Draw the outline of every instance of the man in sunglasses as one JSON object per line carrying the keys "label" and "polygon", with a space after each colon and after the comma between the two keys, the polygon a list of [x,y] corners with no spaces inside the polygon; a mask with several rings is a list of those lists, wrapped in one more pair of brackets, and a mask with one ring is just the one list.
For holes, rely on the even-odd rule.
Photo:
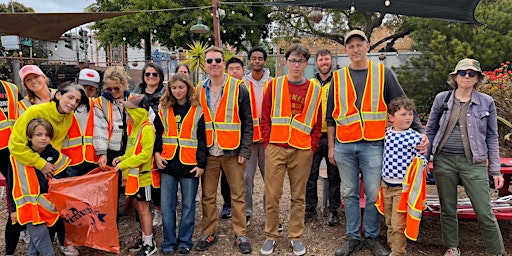
{"label": "man in sunglasses", "polygon": [[[347,54],[351,61],[349,65],[340,70],[333,72],[332,83],[329,89],[326,118],[328,134],[328,155],[330,163],[337,166],[339,171],[343,189],[347,232],[348,238],[335,252],[335,256],[348,256],[364,247],[370,250],[377,256],[384,256],[390,254],[377,240],[379,233],[380,214],[375,206],[381,184],[381,180],[384,146],[383,142],[387,124],[387,105],[392,99],[406,96],[391,68],[385,68],[383,64],[371,61],[366,57],[370,47],[368,39],[364,32],[360,30],[353,30],[345,35],[344,43]],[[361,169],[363,179],[366,201],[363,223],[365,241],[361,241],[361,215],[359,191],[360,182],[359,173]],[[418,147],[420,153],[426,152],[428,141],[419,119],[415,113],[412,128],[422,134],[422,141]]]}
{"label": "man in sunglasses", "polygon": [[301,255],[306,254],[306,249],[301,240],[304,230],[305,201],[306,185],[309,176],[313,153],[316,149],[321,136],[322,112],[320,106],[322,89],[320,85],[312,82],[304,77],[304,71],[308,65],[310,54],[309,50],[300,44],[294,44],[285,51],[285,64],[288,69],[288,75],[275,78],[270,82],[263,97],[261,117],[261,127],[262,139],[265,150],[265,178],[266,216],[265,229],[266,239],[260,250],[261,254],[266,255],[272,254],[279,238],[279,201],[282,194],[284,179],[287,173],[290,183],[291,201],[288,238],[294,254]]}
{"label": "man in sunglasses", "polygon": [[247,88],[242,82],[224,73],[225,65],[223,51],[217,47],[210,47],[205,54],[205,68],[209,78],[198,83],[197,90],[199,99],[204,111],[204,117],[206,128],[208,152],[207,163],[204,174],[201,178],[202,192],[203,224],[202,235],[195,248],[196,251],[205,251],[218,240],[215,233],[217,221],[217,211],[216,198],[221,168],[224,172],[231,190],[232,224],[235,235],[235,244],[241,253],[246,254],[251,253],[252,249],[246,234],[246,229],[244,187],[244,171],[247,159],[249,159],[251,153],[253,133],[253,125],[249,94]]}

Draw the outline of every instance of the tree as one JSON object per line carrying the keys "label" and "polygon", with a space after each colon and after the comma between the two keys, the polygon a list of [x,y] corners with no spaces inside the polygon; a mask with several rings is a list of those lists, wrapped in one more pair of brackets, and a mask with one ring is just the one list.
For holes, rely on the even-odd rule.
{"label": "tree", "polygon": [[[375,28],[385,25],[391,28],[398,28],[401,22],[400,16],[376,12],[362,12],[346,10],[335,10],[333,9],[321,11],[322,19],[317,23],[315,19],[320,11],[312,7],[289,6],[279,7],[275,7],[271,13],[271,18],[275,21],[274,32],[277,38],[282,37],[292,38],[290,37],[309,36],[318,37],[332,40],[340,44],[344,44],[344,34],[353,29],[360,29],[364,31],[369,39]],[[412,31],[403,30],[398,33],[390,35],[376,42],[371,42],[370,52],[386,42],[390,42],[387,47],[392,47],[396,40],[409,34]]]}
{"label": "tree", "polygon": [[414,42],[414,49],[423,53],[420,57],[411,59],[408,64],[403,66],[396,70],[400,81],[407,95],[415,100],[418,107],[418,112],[428,113],[434,97],[439,92],[450,88],[446,82],[448,74],[452,71],[459,60],[466,57],[474,58],[480,61],[483,70],[493,68],[501,62],[512,59],[512,33],[507,27],[512,21],[512,0],[489,0],[480,2],[476,10],[476,18],[486,25],[472,25],[420,18],[405,18],[400,30],[414,30],[410,36]]}
{"label": "tree", "polygon": [[14,8],[14,13],[31,12],[31,13],[35,12],[33,8],[25,6],[23,4],[16,1],[8,1],[10,2],[5,4],[1,3],[0,6],[0,13],[12,13]]}
{"label": "tree", "polygon": [[[158,41],[162,45],[170,48],[184,46],[193,41],[208,37],[213,45],[213,29],[205,35],[194,34],[189,31],[191,26],[197,24],[197,16],[202,16],[204,24],[212,28],[212,3],[208,0],[178,0],[174,1],[162,0],[97,0],[95,4],[88,7],[88,11],[127,11],[150,10],[164,10],[166,11],[145,12],[99,21],[91,27],[98,30],[97,35],[103,46],[110,44],[117,45],[126,43],[133,47],[145,48],[145,58],[149,61],[151,54],[148,42]],[[245,0],[238,4],[221,6],[225,11],[226,15],[220,22],[221,37],[223,42],[232,46],[239,50],[245,50],[248,45],[256,45],[261,39],[266,37],[268,20],[267,13],[267,7],[244,4]],[[145,43],[141,45],[141,38]]]}

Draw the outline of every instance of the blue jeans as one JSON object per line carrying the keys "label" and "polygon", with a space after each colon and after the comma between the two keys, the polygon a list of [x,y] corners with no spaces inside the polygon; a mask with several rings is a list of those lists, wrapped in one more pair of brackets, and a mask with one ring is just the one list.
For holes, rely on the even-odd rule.
{"label": "blue jeans", "polygon": [[[191,249],[193,245],[192,236],[194,231],[195,211],[195,200],[199,182],[198,178],[179,178],[163,173],[161,175],[161,209],[163,224],[163,234],[164,238],[162,246],[162,251],[173,251],[179,247],[185,247]],[[182,210],[179,225],[178,235],[176,237],[176,218],[178,182],[181,188],[182,201]]]}
{"label": "blue jeans", "polygon": [[376,238],[379,233],[380,215],[375,206],[378,195],[381,180],[381,176],[383,157],[383,141],[367,142],[341,143],[337,141],[335,145],[334,155],[340,174],[344,196],[345,211],[347,227],[347,234],[351,237],[357,239],[361,239],[360,227],[361,223],[361,219],[359,179],[359,171],[361,168],[364,184],[364,188],[366,196],[366,204],[363,219],[363,227],[366,238]]}
{"label": "blue jeans", "polygon": [[38,256],[36,255],[44,256],[54,256],[55,252],[53,248],[52,240],[49,233],[48,228],[46,224],[42,224],[34,225],[31,223],[26,224],[30,239],[29,249],[28,256]]}

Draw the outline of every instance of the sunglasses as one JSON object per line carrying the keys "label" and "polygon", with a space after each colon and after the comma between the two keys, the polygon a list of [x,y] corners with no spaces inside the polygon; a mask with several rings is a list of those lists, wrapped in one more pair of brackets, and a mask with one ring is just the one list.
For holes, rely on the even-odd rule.
{"label": "sunglasses", "polygon": [[208,58],[207,60],[206,58],[206,63],[211,64],[212,64],[215,59],[215,61],[218,65],[219,64],[222,62],[222,58],[218,58],[212,59],[213,58]]}
{"label": "sunglasses", "polygon": [[154,72],[153,73],[147,72],[145,73],[145,77],[150,77],[152,75],[154,77],[158,77],[158,73]]}
{"label": "sunglasses", "polygon": [[466,77],[464,76],[469,75],[469,77],[475,77],[477,74],[477,72],[473,71],[458,71],[457,74],[462,77]]}
{"label": "sunglasses", "polygon": [[105,90],[109,92],[116,91],[116,92],[120,90],[122,88],[118,87],[108,87],[110,88],[105,88]]}

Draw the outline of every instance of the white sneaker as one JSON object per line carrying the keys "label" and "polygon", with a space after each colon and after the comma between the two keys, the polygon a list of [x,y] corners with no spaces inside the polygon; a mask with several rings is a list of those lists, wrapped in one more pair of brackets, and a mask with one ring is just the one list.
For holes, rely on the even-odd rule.
{"label": "white sneaker", "polygon": [[60,246],[60,249],[63,254],[67,256],[75,256],[79,255],[79,254],[78,250],[75,250],[77,249],[71,246],[69,247],[72,249],[68,249],[68,247],[64,246]]}
{"label": "white sneaker", "polygon": [[24,242],[25,244],[29,244],[30,242],[30,236],[27,229],[24,230],[20,232],[20,237]]}
{"label": "white sneaker", "polygon": [[153,219],[152,225],[155,226],[161,226],[162,224],[162,216],[161,211],[157,210],[154,210],[153,213],[154,214]]}

